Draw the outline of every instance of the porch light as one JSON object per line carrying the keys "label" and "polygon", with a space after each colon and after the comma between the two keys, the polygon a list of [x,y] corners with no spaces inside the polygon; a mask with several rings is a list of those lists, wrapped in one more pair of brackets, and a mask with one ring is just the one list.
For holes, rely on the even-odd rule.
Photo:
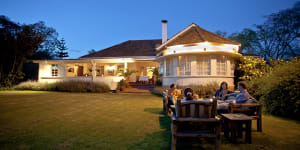
{"label": "porch light", "polygon": [[108,66],[107,69],[111,71],[115,69],[115,66]]}

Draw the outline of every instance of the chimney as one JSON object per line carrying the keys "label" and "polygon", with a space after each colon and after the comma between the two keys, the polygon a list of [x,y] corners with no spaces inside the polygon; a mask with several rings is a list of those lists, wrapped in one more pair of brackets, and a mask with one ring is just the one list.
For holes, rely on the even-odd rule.
{"label": "chimney", "polygon": [[165,20],[160,21],[162,22],[162,44],[166,42],[167,40],[167,22],[169,21]]}

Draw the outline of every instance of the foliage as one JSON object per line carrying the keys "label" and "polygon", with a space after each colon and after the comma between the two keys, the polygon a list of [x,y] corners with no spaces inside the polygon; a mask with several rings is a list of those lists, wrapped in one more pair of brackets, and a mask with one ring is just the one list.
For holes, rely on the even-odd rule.
{"label": "foliage", "polygon": [[273,65],[271,69],[265,75],[260,78],[257,78],[253,80],[249,81],[249,93],[250,93],[261,101],[265,104],[266,111],[272,114],[287,117],[299,119],[300,111],[300,63],[299,58],[295,58],[290,61],[277,60],[273,60]]}
{"label": "foliage", "polygon": [[118,83],[118,85],[117,89],[121,91],[125,90],[124,89],[124,88],[128,88],[129,87],[129,83],[127,82],[128,81],[123,79],[119,81],[121,82]]}
{"label": "foliage", "polygon": [[262,77],[265,74],[267,66],[265,61],[264,58],[248,57],[241,57],[239,62],[237,63],[238,65],[236,70],[235,73],[236,76],[239,77],[238,80],[253,80],[253,79]]}
{"label": "foliage", "polygon": [[23,63],[29,58],[30,59],[39,49],[42,43],[46,41],[48,37],[55,33],[51,28],[46,27],[44,23],[40,22],[33,24],[25,25],[27,24],[21,25],[12,21],[4,16],[0,16],[0,48],[2,53],[0,57],[0,86],[11,86],[19,82],[23,75],[21,71]]}
{"label": "foliage", "polygon": [[66,47],[66,43],[63,37],[58,43],[57,47],[58,49],[58,51],[56,51],[56,56],[61,59],[66,58],[64,57],[69,57],[68,52],[67,53],[68,48]]}
{"label": "foliage", "polygon": [[19,90],[26,90],[45,91],[54,91],[73,92],[94,92],[98,93],[109,92],[110,90],[109,86],[103,83],[97,82],[91,82],[81,81],[72,80],[68,81],[65,81],[53,83],[44,83],[32,81],[29,81],[23,82],[18,85],[14,87],[14,89]]}
{"label": "foliage", "polygon": [[240,52],[243,53],[253,54],[257,54],[259,53],[257,48],[258,42],[257,36],[255,31],[251,29],[245,28],[239,33],[232,33],[228,38],[230,39],[238,42],[241,43],[241,48]]}
{"label": "foliage", "polygon": [[155,80],[156,81],[154,81],[157,86],[161,86],[162,84],[162,83],[161,79],[162,75],[159,71],[159,69],[160,68],[156,67],[150,71],[154,72],[153,73]]}
{"label": "foliage", "polygon": [[157,95],[162,96],[163,91],[166,91],[168,89],[165,87],[159,86],[155,86],[152,92],[153,94]]}
{"label": "foliage", "polygon": [[256,28],[254,30],[245,28],[242,32],[238,33],[234,33],[229,36],[230,39],[240,42],[242,46],[240,51],[243,53],[257,54],[263,57],[267,60],[272,57],[276,59],[283,58],[287,58],[296,56],[300,55],[300,47],[299,43],[300,39],[300,2],[297,2],[293,8],[286,9],[266,16],[266,20],[263,24],[259,25],[255,25]]}
{"label": "foliage", "polygon": [[182,86],[178,85],[177,88],[180,89],[184,90],[185,88],[189,88],[193,89],[194,94],[196,94],[200,97],[198,98],[205,98],[212,97],[215,93],[218,88],[219,88],[219,84],[215,82],[211,82],[213,83],[209,83],[204,85],[194,85]]}
{"label": "foliage", "polygon": [[92,50],[88,50],[88,54],[91,54],[96,52],[96,50],[94,49],[90,49]]}

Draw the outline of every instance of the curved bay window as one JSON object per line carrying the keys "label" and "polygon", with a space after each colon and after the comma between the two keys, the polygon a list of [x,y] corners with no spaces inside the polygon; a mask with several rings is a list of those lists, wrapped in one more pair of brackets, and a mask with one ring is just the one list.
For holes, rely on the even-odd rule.
{"label": "curved bay window", "polygon": [[227,69],[227,62],[226,64],[227,60],[225,56],[220,56],[218,57],[217,58],[217,68],[216,66],[217,70],[217,75],[226,75]]}
{"label": "curved bay window", "polygon": [[178,67],[179,73],[180,76],[191,75],[191,57],[189,56],[178,56],[178,65],[179,63]]}
{"label": "curved bay window", "polygon": [[197,60],[196,62],[197,66],[197,70],[196,74],[199,75],[211,75],[211,64],[210,60],[211,61],[209,56],[198,56],[196,60]]}

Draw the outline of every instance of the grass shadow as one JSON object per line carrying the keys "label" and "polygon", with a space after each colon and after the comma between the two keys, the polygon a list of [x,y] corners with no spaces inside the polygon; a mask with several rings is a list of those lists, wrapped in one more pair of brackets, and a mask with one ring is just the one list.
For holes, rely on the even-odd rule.
{"label": "grass shadow", "polygon": [[160,127],[162,130],[158,132],[154,132],[150,134],[147,134],[143,140],[132,144],[128,145],[127,149],[134,150],[146,149],[157,150],[163,150],[170,149],[171,141],[170,122],[170,117],[169,117],[163,113],[161,108],[145,108],[144,111],[147,112],[153,113],[159,115],[158,117],[159,121]]}

